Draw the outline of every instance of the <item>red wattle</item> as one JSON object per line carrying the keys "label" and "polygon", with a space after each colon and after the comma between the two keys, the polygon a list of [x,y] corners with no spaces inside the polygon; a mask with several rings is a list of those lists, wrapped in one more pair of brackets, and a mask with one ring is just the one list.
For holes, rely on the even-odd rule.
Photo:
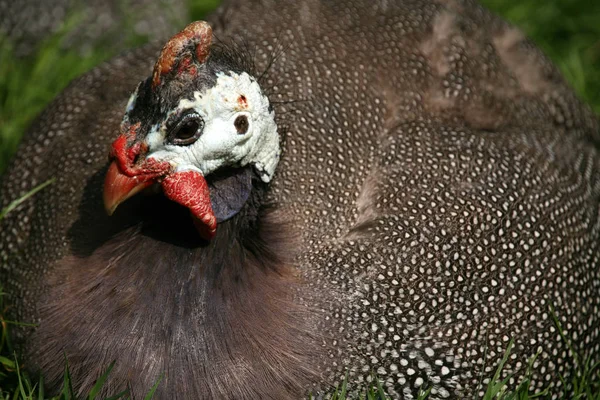
{"label": "red wattle", "polygon": [[193,216],[197,219],[196,224],[200,234],[203,238],[208,240],[215,236],[216,233],[217,221],[212,209],[208,184],[201,173],[194,171],[185,171],[183,172],[175,172],[168,175],[162,180],[162,187],[165,195],[170,199],[190,209]]}

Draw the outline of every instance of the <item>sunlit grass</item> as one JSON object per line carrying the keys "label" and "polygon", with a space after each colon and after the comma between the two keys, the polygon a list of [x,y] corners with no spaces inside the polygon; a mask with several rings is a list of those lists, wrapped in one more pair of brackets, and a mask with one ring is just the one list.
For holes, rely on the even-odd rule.
{"label": "sunlit grass", "polygon": [[555,62],[576,92],[593,107],[596,113],[600,114],[600,1],[576,0],[480,0],[483,4],[519,27]]}
{"label": "sunlit grass", "polygon": [[24,58],[15,57],[13,46],[6,38],[0,38],[0,174],[3,170],[9,158],[13,154],[24,131],[32,121],[48,103],[54,97],[74,78],[111,56],[112,52],[107,48],[100,47],[87,54],[82,54],[72,49],[64,49],[62,45],[67,33],[79,22],[79,18],[75,16],[64,23],[58,32],[42,43],[37,52]]}

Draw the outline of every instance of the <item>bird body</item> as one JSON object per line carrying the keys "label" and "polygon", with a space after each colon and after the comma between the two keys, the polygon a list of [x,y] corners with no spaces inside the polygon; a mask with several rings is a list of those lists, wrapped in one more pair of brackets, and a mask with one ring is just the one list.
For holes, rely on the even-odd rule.
{"label": "bird body", "polygon": [[[2,283],[13,298],[18,319],[40,324],[35,330],[16,332],[30,363],[58,384],[65,352],[77,387],[88,387],[111,361],[117,360],[107,391],[128,386],[137,399],[164,373],[158,392],[159,398],[299,398],[308,392],[325,393],[348,372],[350,387],[357,392],[375,371],[391,398],[415,398],[420,387],[431,387],[430,398],[462,398],[479,393],[513,339],[515,344],[504,373],[515,372],[508,384],[514,386],[531,356],[539,352],[533,370],[533,388],[547,387],[555,397],[563,391],[558,375],[570,375],[574,363],[553,319],[554,314],[575,350],[596,361],[600,348],[598,315],[600,168],[598,119],[573,93],[550,61],[516,30],[472,1],[273,1],[227,1],[208,21],[218,41],[200,46],[209,34],[182,34],[162,50],[152,45],[124,54],[78,79],[57,98],[30,129],[0,186],[2,205],[53,176],[57,181],[1,221]],[[128,193],[110,191],[117,178],[119,191],[145,182],[145,193],[128,198],[108,217],[102,203],[116,204]],[[150,160],[167,166],[145,175],[125,172]],[[190,201],[179,173],[185,173],[195,190]],[[235,101],[231,108],[215,100],[217,92]],[[248,131],[256,145],[237,144]],[[242,86],[232,85],[237,76],[246,80]]]}

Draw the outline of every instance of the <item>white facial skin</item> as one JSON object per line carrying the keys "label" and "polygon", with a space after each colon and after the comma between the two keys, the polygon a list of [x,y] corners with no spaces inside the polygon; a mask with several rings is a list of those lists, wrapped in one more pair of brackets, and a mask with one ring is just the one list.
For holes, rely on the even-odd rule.
{"label": "white facial skin", "polygon": [[[197,141],[189,145],[174,145],[165,141],[167,134],[166,121],[153,127],[147,136],[146,141],[149,151],[148,158],[169,162],[177,172],[192,170],[199,171],[205,176],[224,166],[244,166],[252,164],[264,182],[269,182],[272,178],[280,156],[279,138],[273,112],[269,112],[269,100],[264,96],[257,82],[246,73],[239,74],[231,73],[218,73],[215,86],[202,93],[194,92],[194,100],[182,99],[172,113],[193,109],[204,119],[204,129]],[[245,134],[239,134],[233,122],[241,115],[246,115],[248,122],[248,128]],[[239,100],[245,96],[245,102]]]}

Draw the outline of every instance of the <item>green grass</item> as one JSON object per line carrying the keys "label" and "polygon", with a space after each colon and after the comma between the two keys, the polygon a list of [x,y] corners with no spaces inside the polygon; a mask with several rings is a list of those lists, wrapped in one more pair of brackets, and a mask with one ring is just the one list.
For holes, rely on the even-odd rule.
{"label": "green grass", "polygon": [[13,44],[4,37],[0,37],[0,174],[2,172],[25,130],[31,122],[50,101],[72,80],[114,54],[107,46],[100,46],[85,55],[73,49],[65,49],[64,44],[67,33],[73,30],[80,21],[79,14],[75,14],[62,25],[58,32],[43,42],[35,53],[25,58],[19,58],[15,57]]}
{"label": "green grass", "polygon": [[480,0],[483,4],[519,27],[539,45],[543,50],[557,65],[579,96],[593,106],[596,113],[600,114],[600,1],[578,0]]}

